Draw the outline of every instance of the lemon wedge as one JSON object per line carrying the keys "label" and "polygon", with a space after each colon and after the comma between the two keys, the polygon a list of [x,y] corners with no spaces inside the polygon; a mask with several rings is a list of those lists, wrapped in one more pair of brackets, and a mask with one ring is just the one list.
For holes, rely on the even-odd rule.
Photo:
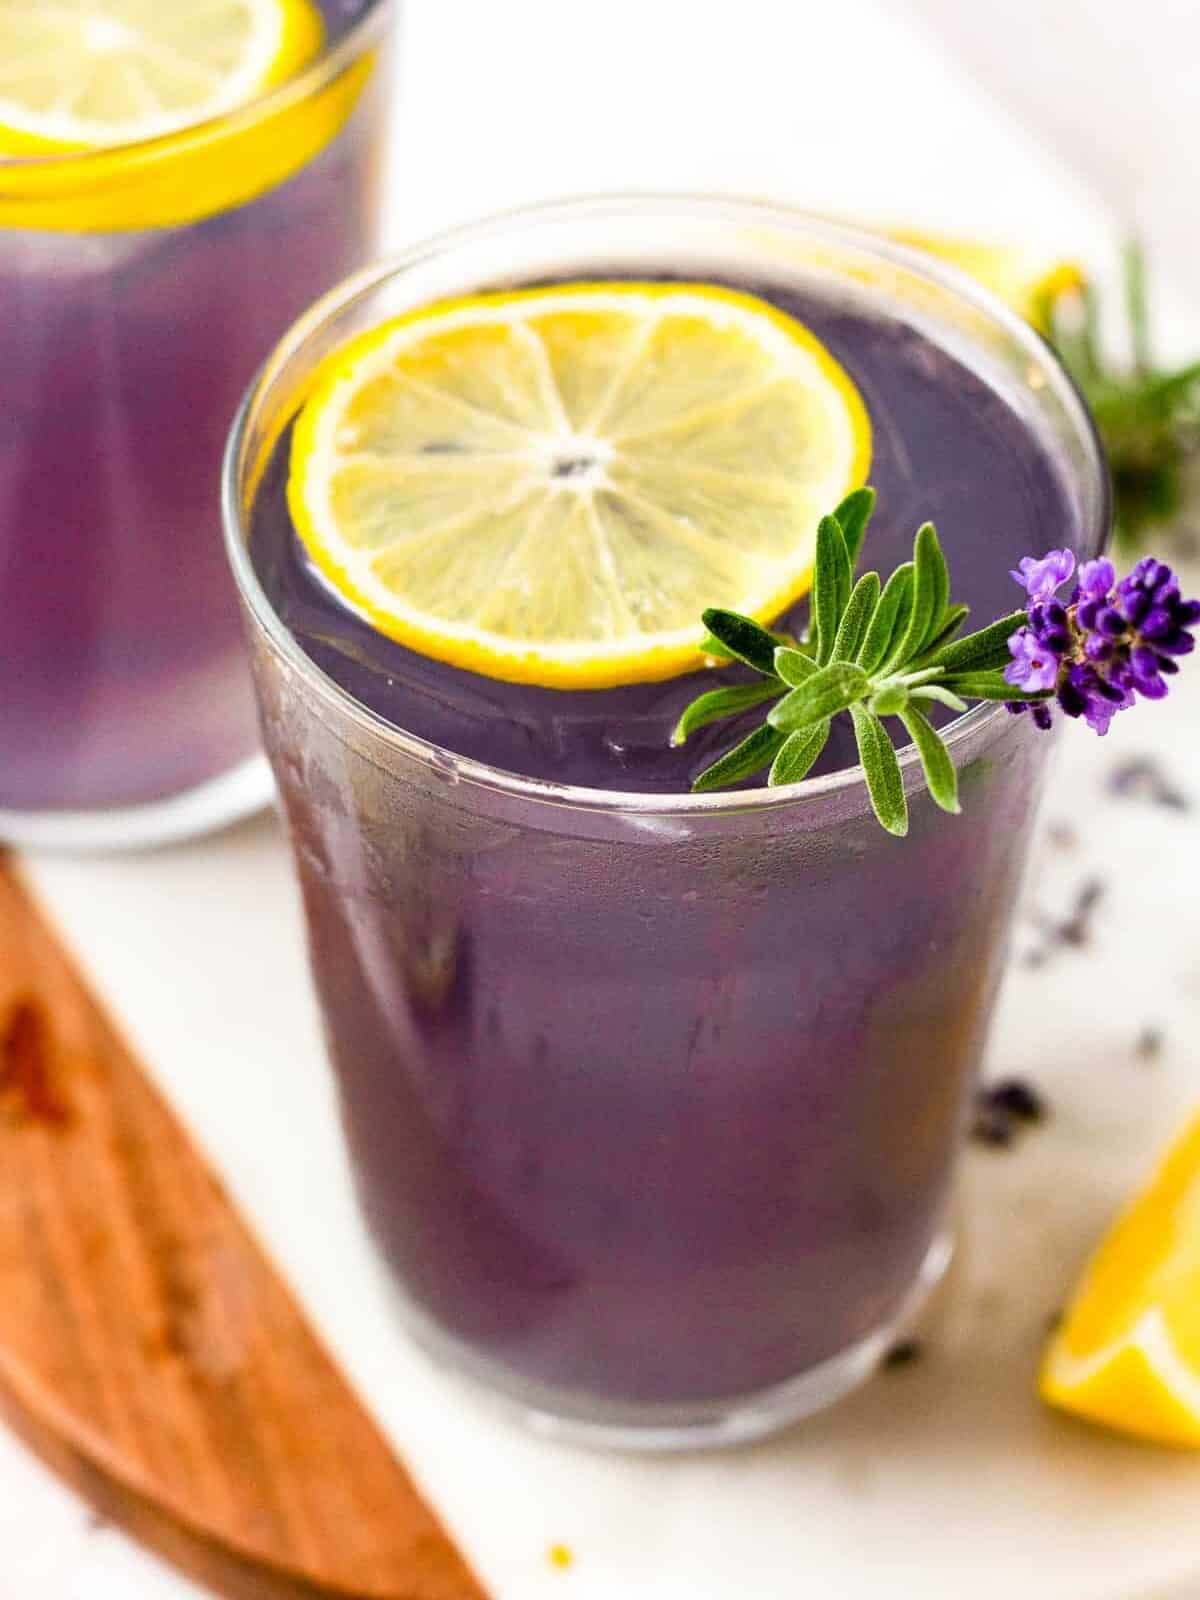
{"label": "lemon wedge", "polygon": [[1049,310],[1057,296],[1081,288],[1086,276],[1077,264],[1048,257],[1045,252],[1013,245],[992,243],[910,229],[890,229],[887,236],[949,263],[975,279],[1043,333],[1049,331]]}
{"label": "lemon wedge", "polygon": [[770,621],[807,590],[819,517],[866,477],[871,426],[850,378],[808,329],[754,296],[710,285],[613,282],[489,294],[427,306],[364,335],[326,360],[294,430],[288,495],[294,523],[313,561],[341,596],[383,632],[425,654],[492,677],[558,687],[593,688],[670,677],[699,663],[700,611],[720,604]]}
{"label": "lemon wedge", "polygon": [[190,222],[241,203],[282,181],[315,155],[342,126],[358,96],[371,62],[356,62],[317,91],[260,111],[253,103],[293,78],[319,55],[324,36],[323,18],[313,0],[0,0],[0,162],[0,227],[83,232],[143,229]]}
{"label": "lemon wedge", "polygon": [[1148,1188],[1115,1227],[1090,1264],[1066,1318],[1050,1344],[1041,1374],[1041,1393],[1046,1402],[1108,1427],[1166,1444],[1200,1447],[1200,1121],[1198,1117],[1171,1151]]}

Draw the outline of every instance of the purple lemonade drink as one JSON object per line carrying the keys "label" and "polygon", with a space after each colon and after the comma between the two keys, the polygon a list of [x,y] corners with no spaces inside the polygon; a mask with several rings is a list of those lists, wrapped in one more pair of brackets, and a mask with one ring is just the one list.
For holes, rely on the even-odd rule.
{"label": "purple lemonade drink", "polygon": [[[245,37],[214,36],[212,7],[168,7],[152,26],[169,31],[148,44],[172,75],[148,86],[144,138],[126,137],[132,108],[80,99],[80,150],[43,136],[37,81],[19,107],[0,98],[0,125],[29,113],[25,137],[0,127],[0,181],[0,348],[7,398],[0,433],[0,598],[6,619],[0,649],[0,837],[72,847],[134,844],[215,825],[265,800],[251,692],[241,655],[236,597],[220,549],[217,481],[222,444],[240,392],[283,328],[319,293],[366,259],[374,245],[385,86],[377,65],[389,7],[383,0],[248,0],[219,14],[245,23]],[[138,46],[122,0],[97,0],[94,16],[54,24],[55,69],[69,82],[85,49],[100,63]],[[11,20],[0,23],[33,58],[55,8],[22,10]],[[256,83],[254,27],[272,28],[279,12],[282,43],[263,83]],[[240,48],[248,60],[230,104],[220,82]]]}
{"label": "purple lemonade drink", "polygon": [[[852,745],[834,733],[812,778],[792,787],[692,796],[690,781],[736,733],[727,722],[674,749],[669,735],[683,707],[714,680],[705,671],[589,688],[506,681],[391,638],[369,604],[349,605],[315,563],[297,483],[322,448],[312,415],[335,391],[321,383],[294,432],[295,395],[331,350],[412,307],[525,283],[681,281],[719,297],[728,285],[802,322],[850,378],[869,415],[878,503],[867,564],[889,572],[923,518],[937,521],[961,597],[986,621],[1011,609],[1009,569],[1024,553],[1066,543],[1091,553],[1104,535],[1105,485],[1091,430],[1052,355],[1021,325],[916,258],[801,217],[743,204],[651,201],[579,203],[457,235],[333,295],[286,340],[251,397],[231,446],[227,492],[231,552],[248,611],[265,739],[285,803],[304,898],[313,966],[364,1210],[418,1339],[543,1422],[598,1440],[659,1447],[749,1437],[826,1404],[864,1377],[948,1258],[947,1206],[967,1101],[986,1031],[1044,751],[1030,720],[982,706],[944,730],[963,792],[963,816],[938,811],[902,756],[912,826],[898,841],[875,823]],[[459,558],[479,515],[501,535],[511,505],[500,495],[456,522],[454,539],[418,550],[451,609],[474,581]],[[720,469],[704,467],[713,521],[687,523],[688,548],[729,522]],[[579,426],[550,473],[576,481],[599,446]],[[376,547],[389,539],[364,479],[343,486]],[[477,418],[427,431],[426,454],[458,456]],[[556,592],[570,594],[569,529],[537,562],[563,561]],[[368,454],[349,406],[339,445]],[[661,397],[675,380],[665,355],[645,392]],[[775,615],[783,632],[803,626],[804,601]],[[418,542],[424,490],[401,530]],[[685,430],[673,432],[667,471],[686,454]],[[779,425],[761,446],[777,472]],[[488,582],[503,594],[512,563]]]}

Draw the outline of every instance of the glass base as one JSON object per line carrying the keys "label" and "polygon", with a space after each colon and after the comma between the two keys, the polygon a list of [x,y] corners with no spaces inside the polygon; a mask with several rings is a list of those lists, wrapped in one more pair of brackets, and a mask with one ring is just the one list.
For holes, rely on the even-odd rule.
{"label": "glass base", "polygon": [[142,805],[94,811],[54,811],[26,813],[0,811],[0,842],[32,850],[71,853],[117,852],[160,847],[215,831],[256,813],[271,803],[275,791],[269,765],[259,753],[232,770],[179,795]]}
{"label": "glass base", "polygon": [[678,1405],[630,1405],[550,1391],[519,1379],[450,1338],[406,1303],[402,1315],[413,1338],[437,1365],[459,1379],[466,1379],[483,1397],[532,1432],[546,1439],[604,1450],[645,1453],[671,1453],[736,1447],[773,1434],[836,1403],[871,1377],[893,1345],[910,1331],[947,1272],[954,1254],[954,1234],[948,1227],[934,1239],[912,1289],[895,1315],[856,1344],[791,1379],[753,1394]]}

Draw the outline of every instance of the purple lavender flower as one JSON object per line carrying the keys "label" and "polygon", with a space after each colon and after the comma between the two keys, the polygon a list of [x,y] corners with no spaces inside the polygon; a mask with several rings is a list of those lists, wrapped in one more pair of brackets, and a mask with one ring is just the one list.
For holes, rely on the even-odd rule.
{"label": "purple lavender flower", "polygon": [[1048,731],[1052,726],[1052,716],[1048,702],[1030,702],[1010,701],[1004,702],[1006,711],[1013,715],[1030,714],[1035,725],[1044,731]]}
{"label": "purple lavender flower", "polygon": [[1036,602],[1030,606],[1028,613],[1030,627],[1041,645],[1048,651],[1060,658],[1071,646],[1073,637],[1067,607],[1060,601],[1053,598],[1047,601]]}
{"label": "purple lavender flower", "polygon": [[1134,703],[1134,696],[1130,690],[1108,680],[1088,663],[1078,663],[1069,667],[1058,687],[1057,695],[1058,703],[1068,716],[1082,717],[1099,736],[1106,734],[1114,716]]}
{"label": "purple lavender flower", "polygon": [[1034,602],[1049,600],[1060,586],[1070,578],[1075,569],[1075,556],[1069,549],[1049,551],[1044,558],[1024,557],[1010,574],[1017,583],[1024,587],[1030,600]]}
{"label": "purple lavender flower", "polygon": [[[1115,714],[1135,704],[1138,697],[1160,700],[1169,692],[1167,679],[1178,672],[1178,659],[1195,648],[1194,628],[1200,621],[1200,600],[1182,600],[1178,579],[1169,566],[1153,558],[1144,558],[1118,583],[1112,563],[1103,557],[1081,565],[1072,597],[1065,605],[1054,593],[1075,569],[1074,556],[1068,551],[1053,551],[1040,561],[1026,556],[1012,575],[1030,594],[1028,623],[1011,634],[1008,643],[1013,660],[1005,671],[1006,681],[1029,692],[1052,691],[1064,714],[1085,720],[1100,736],[1106,733]],[[1015,714],[1030,709],[1039,728],[1051,725],[1049,702],[1010,702],[1007,708]]]}
{"label": "purple lavender flower", "polygon": [[1004,673],[1006,682],[1033,692],[1053,689],[1058,681],[1059,657],[1042,643],[1032,626],[1023,626],[1007,640],[1013,660]]}
{"label": "purple lavender flower", "polygon": [[1103,600],[1113,588],[1115,581],[1115,572],[1112,562],[1106,558],[1100,558],[1080,565],[1078,576],[1078,585],[1080,596],[1093,599]]}

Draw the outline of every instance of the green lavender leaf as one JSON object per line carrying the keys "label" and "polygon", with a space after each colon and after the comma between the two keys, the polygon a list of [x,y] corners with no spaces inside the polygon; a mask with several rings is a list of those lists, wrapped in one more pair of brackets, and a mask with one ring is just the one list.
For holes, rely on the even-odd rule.
{"label": "green lavender leaf", "polygon": [[735,783],[753,775],[771,764],[786,740],[787,735],[765,723],[750,734],[729,752],[707,768],[693,781],[692,791],[697,793],[705,792]]}
{"label": "green lavender leaf", "polygon": [[903,633],[893,644],[884,663],[889,670],[907,663],[917,657],[940,621],[948,585],[945,563],[933,525],[927,522],[919,529],[914,541],[912,598],[911,607]]}
{"label": "green lavender leaf", "polygon": [[936,678],[940,678],[943,670],[939,665],[923,669],[908,670],[872,680],[872,691],[870,699],[870,708],[878,715],[895,715],[908,701],[912,692]]}
{"label": "green lavender leaf", "polygon": [[940,665],[936,664],[926,667],[917,668],[908,666],[894,675],[910,689],[922,685],[935,679],[940,679],[943,674],[944,670]]}
{"label": "green lavender leaf", "polygon": [[799,730],[787,736],[772,765],[768,778],[768,786],[779,786],[801,781],[811,769],[824,747],[828,737],[831,725],[828,719],[811,727]]}
{"label": "green lavender leaf", "polygon": [[899,714],[908,704],[910,697],[910,689],[901,679],[891,678],[882,682],[874,691],[867,702],[868,708],[875,715],[882,716]]}
{"label": "green lavender leaf", "polygon": [[898,837],[904,837],[908,828],[908,812],[901,771],[894,749],[881,721],[859,702],[850,707],[859,755],[875,815],[885,829]]}
{"label": "green lavender leaf", "polygon": [[884,587],[874,613],[869,622],[858,655],[859,664],[869,673],[873,673],[884,659],[897,632],[907,624],[907,607],[911,602],[911,590],[913,571],[911,563],[905,563],[893,572]]}
{"label": "green lavender leaf", "polygon": [[774,654],[777,647],[774,637],[757,623],[739,613],[719,608],[703,611],[702,620],[709,634],[733,657],[766,676],[774,676]]}
{"label": "green lavender leaf", "polygon": [[831,660],[836,661],[855,661],[869,623],[880,598],[880,581],[878,573],[871,571],[862,576],[852,590],[835,637]]}
{"label": "green lavender leaf", "polygon": [[705,656],[730,661],[734,661],[738,659],[715,635],[706,631],[701,640],[700,647],[701,653]]}
{"label": "green lavender leaf", "polygon": [[856,564],[876,501],[876,491],[868,485],[853,491],[845,497],[835,510],[834,515],[842,529],[852,572]]}
{"label": "green lavender leaf", "polygon": [[788,646],[781,646],[776,648],[774,656],[774,668],[777,676],[786,684],[793,687],[800,686],[820,670],[814,658],[805,652]]}
{"label": "green lavender leaf", "polygon": [[919,660],[923,662],[935,660],[939,652],[949,644],[969,613],[969,608],[964,605],[947,606],[943,614],[941,625],[923,646]]}
{"label": "green lavender leaf", "polygon": [[993,701],[1034,702],[1049,699],[1049,694],[1042,692],[1028,692],[1006,682],[1000,672],[985,673],[963,673],[948,675],[939,685],[964,698]]}
{"label": "green lavender leaf", "polygon": [[682,745],[693,732],[718,720],[780,696],[785,692],[783,683],[771,680],[721,688],[703,694],[689,704],[680,718],[672,734],[671,743],[676,746]]}
{"label": "green lavender leaf", "polygon": [[917,749],[930,795],[941,810],[957,815],[961,809],[958,798],[957,773],[952,759],[940,736],[920,710],[911,704],[899,713],[900,719]]}
{"label": "green lavender leaf", "polygon": [[812,595],[812,615],[817,647],[816,657],[820,665],[826,665],[831,658],[839,624],[849,598],[851,587],[851,571],[849,557],[841,527],[834,516],[824,516],[818,526]]}
{"label": "green lavender leaf", "polygon": [[928,566],[933,595],[929,625],[921,649],[928,648],[932,640],[944,629],[950,594],[950,579],[947,565],[934,524],[927,521],[918,531],[915,544],[914,562],[919,570],[922,563]]}
{"label": "green lavender leaf", "polygon": [[1012,633],[1027,622],[1027,612],[1015,611],[980,630],[951,643],[937,653],[935,659],[945,670],[946,674],[987,672],[1006,665],[1012,660],[1007,641]]}
{"label": "green lavender leaf", "polygon": [[1138,242],[1131,240],[1126,243],[1123,253],[1124,281],[1127,313],[1136,374],[1146,376],[1152,370],[1153,362],[1151,346],[1144,256]]}
{"label": "green lavender leaf", "polygon": [[954,711],[961,713],[968,710],[967,702],[941,684],[926,684],[913,689],[910,696],[912,700],[936,702]]}
{"label": "green lavender leaf", "polygon": [[918,643],[914,640],[914,652],[923,651],[941,629],[949,599],[950,584],[948,569],[936,530],[932,522],[926,522],[918,529],[914,542],[914,610],[920,603],[920,591],[924,588],[928,595],[927,609],[928,619],[924,635]]}
{"label": "green lavender leaf", "polygon": [[842,661],[832,663],[816,673],[804,684],[794,689],[768,713],[768,723],[773,727],[789,733],[833,716],[863,697],[869,686],[867,675],[856,663]]}

